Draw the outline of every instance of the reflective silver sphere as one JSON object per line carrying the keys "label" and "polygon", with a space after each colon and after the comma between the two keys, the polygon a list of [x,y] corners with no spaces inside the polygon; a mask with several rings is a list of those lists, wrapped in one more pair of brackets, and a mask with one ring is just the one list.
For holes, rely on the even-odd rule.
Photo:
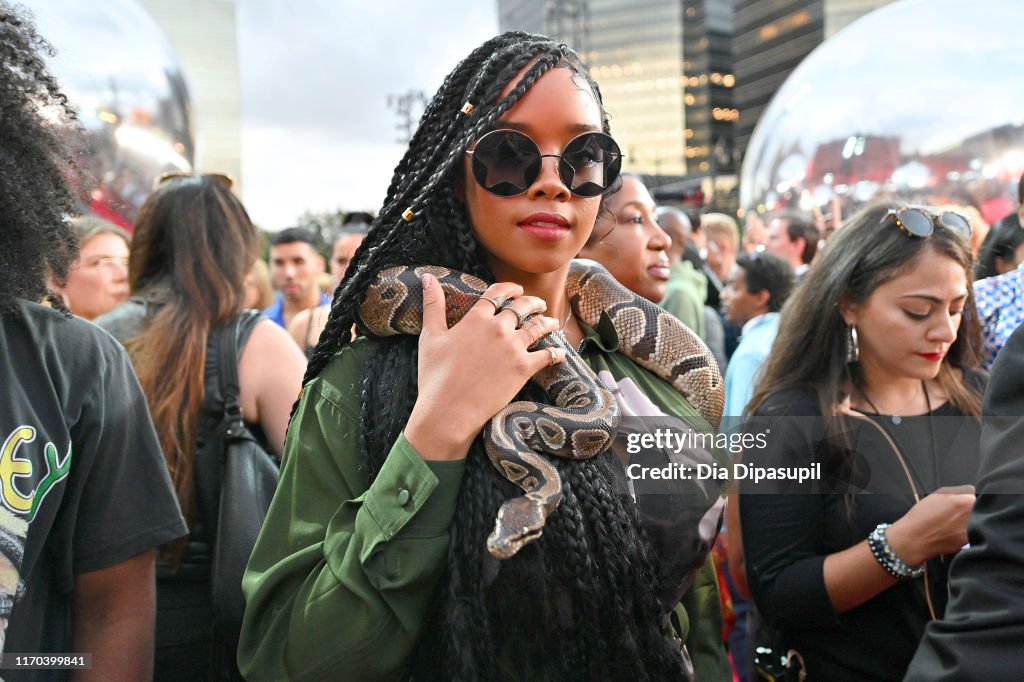
{"label": "reflective silver sphere", "polygon": [[869,200],[894,198],[921,203],[976,204],[989,224],[1011,212],[1016,204],[1016,187],[1024,168],[1024,89],[1019,86],[1024,67],[1024,3],[1017,0],[903,0],[874,11],[840,31],[813,51],[789,77],[762,115],[748,146],[741,174],[741,206],[761,212],[783,207],[810,210],[827,206],[838,196],[845,215]]}
{"label": "reflective silver sphere", "polygon": [[190,171],[194,160],[194,133],[190,103],[183,70],[158,24],[135,0],[106,0],[89,4],[75,0],[20,0],[33,12],[40,34],[58,50],[52,68],[88,134],[89,154],[78,162],[92,172],[97,187],[83,200],[96,214],[128,227],[162,171]]}

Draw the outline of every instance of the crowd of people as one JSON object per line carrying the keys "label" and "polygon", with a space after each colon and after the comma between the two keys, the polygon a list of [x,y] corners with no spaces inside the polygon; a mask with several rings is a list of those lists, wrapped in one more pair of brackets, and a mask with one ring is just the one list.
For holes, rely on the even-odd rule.
{"label": "crowd of people", "polygon": [[[224,174],[172,174],[153,188],[130,232],[80,212],[73,189],[76,118],[45,65],[46,44],[18,11],[0,1],[0,372],[0,487],[0,641],[5,679],[63,679],[74,666],[84,679],[419,680],[920,680],[1009,679],[1023,663],[1024,496],[1016,495],[1024,466],[1024,177],[1019,186],[1021,209],[990,229],[959,207],[879,202],[828,220],[791,210],[745,216],[656,203],[641,176],[625,173],[597,82],[572,49],[542,36],[511,32],[486,41],[456,66],[427,107],[378,212],[352,214],[328,245],[300,226],[275,233],[264,255],[259,233]],[[212,610],[218,465],[207,453],[223,415],[233,411],[280,466],[280,479],[241,583],[246,603],[238,637],[226,636]],[[683,477],[651,487],[632,475],[652,463],[686,471],[818,471],[819,475],[696,487]],[[701,444],[632,449],[623,440],[669,423]],[[47,670],[8,666],[13,655],[92,656]],[[712,444],[722,435],[757,437],[739,449]],[[224,364],[237,369],[238,395],[225,394]],[[513,550],[495,548],[511,532]]]}

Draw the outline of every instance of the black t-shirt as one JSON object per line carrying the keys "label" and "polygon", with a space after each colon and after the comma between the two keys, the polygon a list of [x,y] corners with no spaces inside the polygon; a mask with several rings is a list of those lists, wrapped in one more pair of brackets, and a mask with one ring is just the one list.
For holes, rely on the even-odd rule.
{"label": "black t-shirt", "polygon": [[[0,317],[0,528],[3,552],[0,558],[1,617],[7,622],[4,652],[26,654],[75,652],[72,637],[72,594],[76,575],[107,568],[187,533],[143,394],[123,348],[108,334],[87,322],[29,302],[21,302],[15,310]],[[3,671],[3,679],[64,679],[64,671]]]}
{"label": "black t-shirt", "polygon": [[[846,441],[826,436],[816,394],[809,390],[793,389],[769,398],[746,428],[761,431],[770,429],[766,447],[745,452],[744,463],[768,467],[797,467],[821,462],[822,480],[778,483],[775,495],[746,481],[741,481],[741,516],[747,577],[761,612],[782,632],[785,646],[797,649],[806,661],[810,680],[901,680],[930,619],[923,578],[900,582],[856,608],[837,614],[826,592],[823,571],[824,557],[863,542],[879,522],[894,523],[915,504],[909,481],[892,448],[876,428],[856,419],[844,418]],[[893,420],[888,416],[866,415],[887,432],[901,450],[920,497],[940,487],[976,483],[979,458],[980,420],[965,416],[949,402],[926,415]],[[947,600],[948,556],[929,561],[928,586],[939,618]],[[980,392],[985,376],[968,372],[965,380]]]}

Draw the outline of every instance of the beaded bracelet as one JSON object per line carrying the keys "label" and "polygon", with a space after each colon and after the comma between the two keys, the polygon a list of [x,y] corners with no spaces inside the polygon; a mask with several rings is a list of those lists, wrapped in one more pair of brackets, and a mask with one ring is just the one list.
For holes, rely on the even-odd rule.
{"label": "beaded bracelet", "polygon": [[869,547],[879,564],[891,575],[899,580],[916,578],[922,575],[925,569],[925,564],[914,568],[905,563],[892,549],[888,542],[886,535],[886,529],[892,525],[888,523],[880,523],[871,533],[868,538]]}

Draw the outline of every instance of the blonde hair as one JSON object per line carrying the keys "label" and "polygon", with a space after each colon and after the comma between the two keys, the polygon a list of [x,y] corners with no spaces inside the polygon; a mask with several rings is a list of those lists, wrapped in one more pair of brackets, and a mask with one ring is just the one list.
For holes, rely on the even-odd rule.
{"label": "blonde hair", "polygon": [[258,292],[258,297],[252,308],[259,310],[265,309],[274,303],[274,293],[269,272],[268,264],[261,258],[257,258],[247,276],[252,278],[254,286]]}
{"label": "blonde hair", "polygon": [[706,233],[709,239],[713,239],[717,243],[724,243],[730,246],[734,254],[739,253],[739,231],[735,221],[728,215],[721,213],[708,213],[702,215],[700,219],[700,226]]}

